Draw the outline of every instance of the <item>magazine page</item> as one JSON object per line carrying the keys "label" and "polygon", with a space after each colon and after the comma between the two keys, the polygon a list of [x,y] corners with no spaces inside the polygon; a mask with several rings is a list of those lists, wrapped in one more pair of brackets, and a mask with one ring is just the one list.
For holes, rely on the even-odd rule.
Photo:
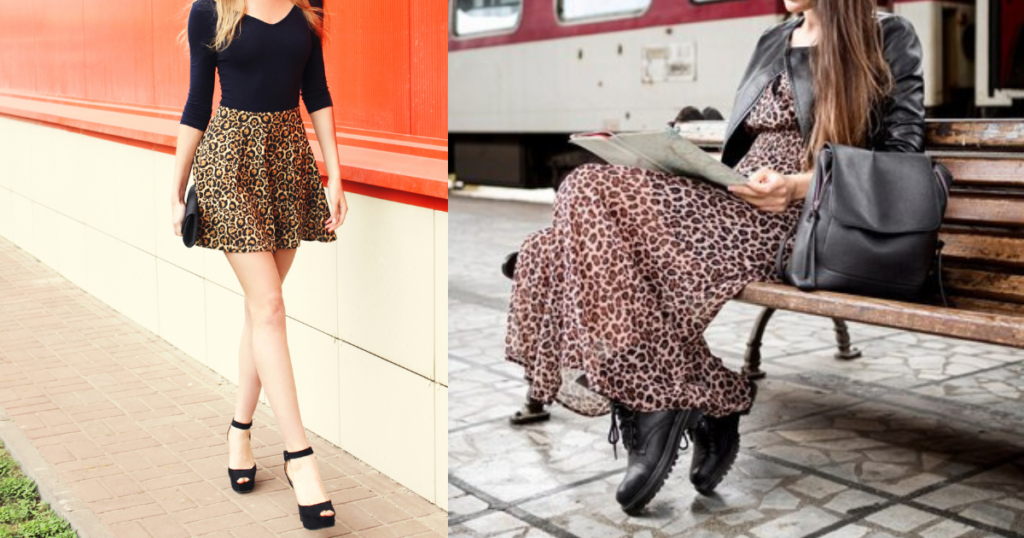
{"label": "magazine page", "polygon": [[610,164],[642,168],[667,173],[672,173],[656,163],[620,144],[616,135],[611,133],[599,132],[574,135],[570,138],[570,142],[586,149],[604,160]]}
{"label": "magazine page", "polygon": [[746,184],[746,178],[679,134],[673,129],[669,128],[662,131],[635,133],[625,133],[616,135],[616,140],[629,151],[639,154],[656,163],[674,175],[700,178],[724,186]]}

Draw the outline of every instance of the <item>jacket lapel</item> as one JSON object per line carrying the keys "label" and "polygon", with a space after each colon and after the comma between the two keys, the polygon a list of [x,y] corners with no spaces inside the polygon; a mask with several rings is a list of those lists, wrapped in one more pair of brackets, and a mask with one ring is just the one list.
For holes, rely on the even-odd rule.
{"label": "jacket lapel", "polygon": [[[773,36],[762,41],[760,45],[754,52],[752,63],[745,74],[735,100],[729,123],[726,130],[725,140],[728,141],[737,128],[742,124],[750,110],[760,96],[764,88],[774,77],[787,68],[786,61],[786,52],[791,34],[794,28],[802,22],[803,14],[783,24]],[[801,132],[805,128],[801,123]]]}

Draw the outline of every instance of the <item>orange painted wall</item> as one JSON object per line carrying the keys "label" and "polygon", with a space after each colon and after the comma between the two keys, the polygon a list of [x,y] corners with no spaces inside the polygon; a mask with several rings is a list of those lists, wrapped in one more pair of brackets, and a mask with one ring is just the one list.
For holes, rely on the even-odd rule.
{"label": "orange painted wall", "polygon": [[[187,22],[189,0],[0,0],[0,90],[40,95],[166,108],[180,113],[186,100],[188,87],[188,54],[175,40]],[[447,4],[441,0],[324,0],[328,38],[324,45],[328,80],[335,106],[335,116],[338,127],[442,139],[447,139]],[[213,106],[220,100],[218,88]]]}

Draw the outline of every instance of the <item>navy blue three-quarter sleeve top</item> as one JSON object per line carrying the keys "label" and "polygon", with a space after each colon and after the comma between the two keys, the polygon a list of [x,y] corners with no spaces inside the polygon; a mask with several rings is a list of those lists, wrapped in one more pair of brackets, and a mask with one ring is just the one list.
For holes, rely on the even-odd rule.
{"label": "navy blue three-quarter sleeve top", "polygon": [[[214,0],[196,0],[192,5],[187,27],[191,61],[189,93],[180,122],[205,132],[211,118],[215,78],[215,71],[219,71],[221,88],[221,106],[253,112],[275,112],[298,108],[300,93],[308,113],[333,105],[326,79],[322,47],[319,37],[308,24],[300,7],[294,6],[285,18],[272,24],[247,15],[242,16],[240,33],[226,48],[218,52],[209,47],[215,37],[217,14]],[[313,7],[322,7],[322,0],[310,0]]]}

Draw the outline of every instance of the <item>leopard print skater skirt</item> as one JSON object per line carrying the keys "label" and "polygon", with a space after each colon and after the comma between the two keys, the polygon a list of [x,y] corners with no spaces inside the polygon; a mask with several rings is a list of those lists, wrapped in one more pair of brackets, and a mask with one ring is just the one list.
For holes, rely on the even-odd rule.
{"label": "leopard print skater skirt", "polygon": [[324,222],[331,216],[324,188],[298,107],[290,110],[273,112],[248,112],[219,105],[201,140],[193,160],[193,172],[199,206],[197,246],[229,252],[255,252],[297,248],[301,241],[334,242],[337,238],[336,233],[326,231]]}

